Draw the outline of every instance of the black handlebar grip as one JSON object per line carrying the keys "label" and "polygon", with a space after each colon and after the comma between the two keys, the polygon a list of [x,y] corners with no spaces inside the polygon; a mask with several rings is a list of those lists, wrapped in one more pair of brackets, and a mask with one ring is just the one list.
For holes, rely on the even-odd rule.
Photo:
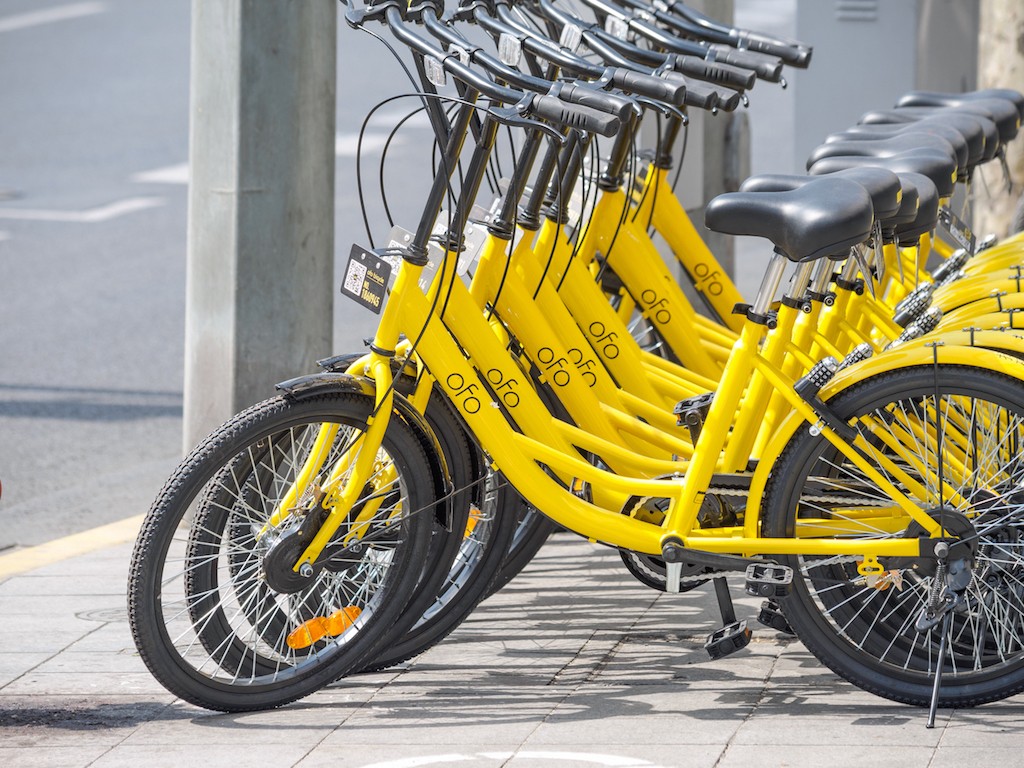
{"label": "black handlebar grip", "polygon": [[600,112],[614,115],[622,121],[627,120],[633,111],[633,101],[626,97],[598,90],[582,84],[565,84],[554,94],[560,99],[567,102],[592,108]]}
{"label": "black handlebar grip", "polygon": [[783,62],[778,58],[755,52],[735,49],[724,45],[712,45],[708,48],[714,55],[715,60],[754,71],[759,79],[777,83],[782,79]]}
{"label": "black handlebar grip", "polygon": [[732,112],[736,110],[742,102],[742,93],[738,91],[734,91],[721,88],[717,89],[718,97],[718,108],[725,112]]}
{"label": "black handlebar grip", "polygon": [[614,86],[624,91],[679,106],[683,105],[687,89],[687,83],[623,69],[617,68],[612,70],[611,81]]}
{"label": "black handlebar grip", "polygon": [[686,105],[708,110],[718,109],[719,104],[719,93],[713,86],[700,82],[690,81],[687,86],[685,101]]}
{"label": "black handlebar grip", "polygon": [[533,116],[566,126],[608,137],[616,136],[622,124],[617,116],[598,111],[582,105],[571,105],[554,96],[544,95],[536,95],[530,107],[530,112]]}
{"label": "black handlebar grip", "polygon": [[750,70],[718,62],[710,62],[695,56],[679,56],[676,60],[676,70],[685,75],[706,81],[744,90],[752,87],[756,81],[756,73]]}
{"label": "black handlebar grip", "polygon": [[742,44],[749,50],[770,55],[781,59],[784,63],[797,68],[808,68],[812,56],[813,48],[795,41],[785,41],[773,38],[759,33],[747,32],[743,37]]}

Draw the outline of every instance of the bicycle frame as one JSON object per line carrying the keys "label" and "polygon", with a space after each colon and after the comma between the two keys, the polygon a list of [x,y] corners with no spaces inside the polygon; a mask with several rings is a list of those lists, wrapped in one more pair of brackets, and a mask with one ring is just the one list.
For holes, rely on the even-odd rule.
{"label": "bicycle frame", "polygon": [[[935,536],[939,525],[885,478],[868,458],[862,436],[849,443],[820,421],[818,414],[792,390],[792,381],[757,352],[764,328],[748,320],[729,359],[726,378],[713,405],[685,474],[665,481],[613,475],[574,456],[575,446],[597,452],[616,449],[552,417],[543,406],[526,396],[530,388],[522,387],[513,362],[483,317],[475,309],[446,317],[448,325],[459,328],[458,343],[431,309],[431,304],[416,285],[423,267],[403,264],[373,343],[375,350],[386,350],[397,345],[401,331],[423,328],[415,352],[429,369],[447,372],[437,381],[497,465],[526,499],[558,522],[588,538],[632,550],[658,555],[667,541],[678,541],[684,546],[706,552],[870,556],[920,556],[922,543],[916,540],[847,541],[815,538],[771,539],[759,536],[759,509],[769,468],[781,450],[781,446],[764,455],[753,476],[743,528],[699,529],[695,524],[700,502],[715,471],[734,412],[751,373],[756,371],[791,405],[793,413],[772,442],[778,446],[801,425],[812,424],[864,474],[891,494],[894,506]],[[936,349],[917,347],[878,356],[838,378],[822,396],[828,397],[854,382],[884,370],[913,365],[929,365],[937,355],[943,363],[979,365],[979,354],[990,368],[1008,373],[1015,361],[995,352],[955,347]],[[639,495],[670,501],[665,523],[659,526],[628,516],[601,503],[608,500]],[[485,361],[525,397],[514,407],[492,398],[487,384],[477,371],[485,347],[502,350]],[[372,426],[377,427],[387,421],[391,375],[390,356],[374,350],[370,355],[378,404]],[[579,497],[542,469],[542,464],[564,478],[575,477],[590,484],[596,504]],[[921,487],[891,462],[880,468],[912,490]],[[296,565],[316,559],[316,541]],[[524,426],[536,423],[547,429],[541,439]],[[371,433],[367,433],[362,450],[375,453]],[[883,516],[891,527],[893,512],[889,509]],[[359,485],[358,466],[350,482]],[[514,429],[507,418],[513,418],[523,431]],[[947,488],[947,498],[956,498],[955,489]],[[467,359],[461,348],[469,349],[474,359]],[[340,506],[331,515],[342,515]]]}
{"label": "bicycle frame", "polygon": [[[412,244],[406,249],[368,354],[369,387],[375,394],[375,407],[361,445],[344,456],[350,488],[362,489],[382,441],[395,399],[391,365],[403,338],[414,339],[414,351],[494,463],[528,502],[566,527],[594,541],[649,554],[660,554],[670,545],[711,553],[742,554],[850,555],[869,565],[884,556],[916,557],[927,551],[920,539],[842,540],[842,522],[815,521],[815,536],[770,539],[761,535],[760,520],[763,492],[772,467],[795,430],[809,424],[892,500],[892,506],[878,511],[877,530],[904,529],[909,518],[931,537],[941,536],[940,524],[893,483],[927,499],[927,486],[942,488],[944,498],[961,501],[956,490],[926,472],[924,486],[889,457],[875,455],[859,430],[851,441],[841,436],[794,388],[795,380],[785,372],[785,343],[769,356],[761,350],[767,328],[754,318],[764,317],[785,273],[786,259],[776,253],[753,306],[726,361],[721,381],[689,462],[665,462],[667,480],[620,473],[653,466],[621,443],[556,418],[547,408],[481,308],[480,299],[491,290],[471,293],[455,272],[459,247],[449,251],[427,293],[419,288],[425,260],[421,260],[449,180],[442,174],[435,179],[435,186]],[[845,371],[821,395],[825,399],[879,372],[915,365],[967,364],[1009,373],[1016,361],[998,352],[950,345],[896,349]],[[703,529],[697,522],[702,501],[716,474],[738,470],[751,479],[743,525]],[[753,471],[746,471],[750,442],[761,422],[759,406],[774,397],[787,405],[789,416],[763,445],[764,451]],[[314,562],[347,515],[350,501],[343,488],[315,539],[294,564],[295,570]],[[628,499],[661,498],[669,504],[660,526],[633,516]],[[575,378],[578,397],[592,395],[579,372],[565,364],[566,385]],[[516,288],[510,291],[506,312],[514,312],[533,298]],[[541,329],[531,343],[535,352],[547,341],[548,329],[535,312],[530,319]],[[322,470],[315,455],[301,477],[315,477]],[[544,240],[543,230],[534,251],[568,245]],[[464,195],[454,226],[464,225],[468,212]],[[569,351],[548,341],[552,354],[569,362]],[[620,470],[613,474],[582,457],[600,457],[600,463]],[[752,381],[759,382],[745,400],[744,393]],[[473,181],[469,181],[469,198],[477,194]],[[730,433],[744,435],[744,441],[730,440]],[[468,131],[468,118],[460,121],[461,131]],[[904,457],[908,466],[915,466],[914,457]],[[302,498],[302,488],[287,498]],[[589,494],[572,492],[583,485]],[[496,248],[485,255],[494,260]]]}

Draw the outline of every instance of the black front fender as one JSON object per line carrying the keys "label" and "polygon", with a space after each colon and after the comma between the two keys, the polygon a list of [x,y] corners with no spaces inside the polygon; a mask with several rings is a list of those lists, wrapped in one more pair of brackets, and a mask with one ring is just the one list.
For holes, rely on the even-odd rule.
{"label": "black front fender", "polygon": [[[394,391],[394,410],[416,436],[424,447],[431,469],[436,497],[445,500],[434,510],[439,523],[450,531],[452,518],[451,500],[452,484],[445,458],[438,441],[427,421],[400,392]],[[365,377],[339,372],[320,372],[297,377],[277,384],[275,388],[289,398],[299,400],[328,393],[349,393],[366,396],[373,405],[376,383]]]}

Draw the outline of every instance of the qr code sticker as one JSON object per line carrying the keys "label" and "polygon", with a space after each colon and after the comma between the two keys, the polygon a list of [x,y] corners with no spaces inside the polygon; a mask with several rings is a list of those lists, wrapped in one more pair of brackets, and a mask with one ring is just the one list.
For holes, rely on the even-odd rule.
{"label": "qr code sticker", "polygon": [[361,292],[366,274],[366,267],[357,261],[350,261],[348,267],[344,283],[344,287],[345,291],[358,296]]}

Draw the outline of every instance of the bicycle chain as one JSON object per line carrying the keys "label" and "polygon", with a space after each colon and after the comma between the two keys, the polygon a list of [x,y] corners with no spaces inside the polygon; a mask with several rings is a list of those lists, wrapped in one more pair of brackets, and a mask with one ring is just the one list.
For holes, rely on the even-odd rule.
{"label": "bicycle chain", "polygon": [[[860,506],[871,506],[880,507],[885,506],[889,503],[878,499],[860,499],[848,496],[825,495],[801,495],[800,501],[843,504],[849,505],[853,502]],[[707,493],[717,495],[739,497],[746,497],[749,493],[748,489],[730,488],[719,488],[711,487]]]}

